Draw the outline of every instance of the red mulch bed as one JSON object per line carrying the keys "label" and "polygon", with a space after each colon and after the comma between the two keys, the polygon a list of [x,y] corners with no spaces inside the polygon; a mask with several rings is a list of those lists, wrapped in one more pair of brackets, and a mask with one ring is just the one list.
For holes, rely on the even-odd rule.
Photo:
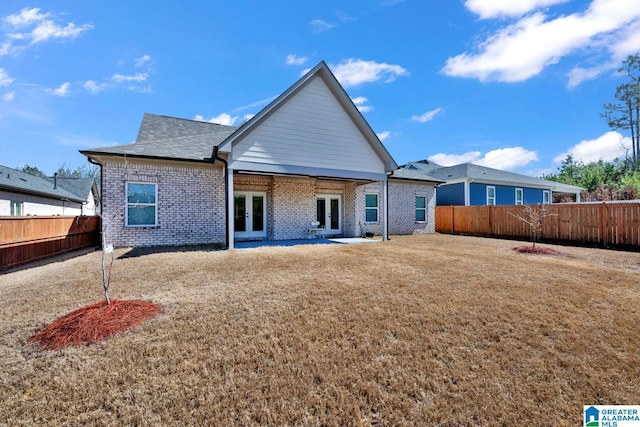
{"label": "red mulch bed", "polygon": [[530,246],[519,246],[513,248],[513,250],[522,253],[538,254],[547,255],[561,255],[562,253],[553,249],[538,246],[534,247]]}
{"label": "red mulch bed", "polygon": [[160,311],[160,307],[156,304],[147,301],[137,300],[112,300],[108,305],[105,301],[85,306],[59,318],[29,339],[29,342],[38,344],[42,348],[48,350],[55,350],[70,346],[79,346],[91,344],[108,338],[118,332],[140,325]]}

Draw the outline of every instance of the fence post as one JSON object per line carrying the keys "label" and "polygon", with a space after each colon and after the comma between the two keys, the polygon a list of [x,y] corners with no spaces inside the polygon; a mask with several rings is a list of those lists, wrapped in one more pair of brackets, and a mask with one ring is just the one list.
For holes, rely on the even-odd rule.
{"label": "fence post", "polygon": [[455,208],[453,205],[449,208],[451,208],[451,234],[454,234],[455,232],[454,219],[455,221],[455,216],[454,214]]}
{"label": "fence post", "polygon": [[605,201],[603,201],[601,207],[600,211],[601,221],[601,231],[602,245],[606,248],[608,244],[608,234],[609,230],[608,223],[608,217],[607,206]]}
{"label": "fence post", "polygon": [[493,236],[494,234],[493,223],[494,225],[493,217],[493,213],[494,213],[492,205],[489,205],[489,213],[488,217],[489,223],[489,236]]}

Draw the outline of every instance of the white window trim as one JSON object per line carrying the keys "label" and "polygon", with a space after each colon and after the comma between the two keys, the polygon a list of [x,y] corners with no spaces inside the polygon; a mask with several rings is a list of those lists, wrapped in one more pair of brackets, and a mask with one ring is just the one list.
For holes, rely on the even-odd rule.
{"label": "white window trim", "polygon": [[[371,224],[375,224],[380,222],[379,210],[380,196],[378,193],[365,193],[365,204],[364,202],[365,208],[365,223]],[[368,195],[371,195],[376,196],[376,206],[374,207],[367,207],[366,203],[366,199]],[[374,221],[367,221],[367,216],[366,214],[368,210],[374,210],[375,208],[376,214],[376,220]]]}
{"label": "white window trim", "polygon": [[[487,186],[486,189],[486,205],[496,205],[496,187],[494,186]],[[489,193],[489,189],[493,189],[493,203],[489,203],[490,198]]]}
{"label": "white window trim", "polygon": [[[141,228],[158,227],[158,187],[157,183],[150,182],[130,181],[126,181],[125,184],[125,227],[130,228]],[[134,184],[153,185],[155,190],[154,195],[155,203],[128,203],[128,188],[129,184]],[[130,225],[128,221],[128,216],[129,206],[154,206],[155,208],[154,224]]]}
{"label": "white window trim", "polygon": [[[414,199],[414,203],[415,203],[415,199],[419,197],[424,198],[425,201],[424,208],[418,208],[416,203],[414,215],[415,215],[414,218],[416,223],[427,223],[428,218],[427,211],[428,199],[426,195],[416,194]],[[418,220],[416,219],[418,210],[424,211],[424,220]]]}
{"label": "white window trim", "polygon": [[[24,214],[24,202],[14,201],[10,201],[10,215],[13,216],[23,216]],[[16,212],[16,207],[18,208],[19,212]]]}
{"label": "white window trim", "polygon": [[[521,205],[523,204],[524,194],[523,188],[516,188],[515,191],[515,204],[517,205]],[[520,194],[520,200],[518,200],[518,194]]]}
{"label": "white window trim", "polygon": [[[543,204],[550,204],[551,202],[551,195],[550,190],[543,190]],[[545,200],[546,198],[546,202]]]}

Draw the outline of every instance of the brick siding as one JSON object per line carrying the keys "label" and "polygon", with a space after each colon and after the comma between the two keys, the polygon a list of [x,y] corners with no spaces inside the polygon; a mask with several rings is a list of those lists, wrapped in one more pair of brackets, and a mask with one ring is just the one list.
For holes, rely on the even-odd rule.
{"label": "brick siding", "polygon": [[[225,244],[226,226],[224,179],[221,165],[195,165],[182,166],[168,163],[133,161],[128,162],[110,161],[103,165],[103,218],[107,242],[119,247],[170,245],[208,244],[213,243]],[[236,174],[234,178],[234,191],[258,191],[266,193],[267,213],[267,238],[272,240],[301,239],[306,237],[311,221],[316,220],[316,195],[321,194],[336,194],[341,196],[342,235],[348,237],[359,236],[367,232],[382,234],[382,222],[365,223],[364,197],[366,193],[377,193],[379,202],[379,216],[382,215],[382,201],[381,182],[359,185],[355,182],[325,180],[308,177],[265,176]],[[435,192],[433,186],[391,180],[389,184],[389,234],[431,233],[435,231]],[[126,182],[145,182],[157,184],[157,211],[158,225],[154,227],[125,227],[125,186]],[[415,195],[427,196],[427,221],[415,222]]]}
{"label": "brick siding", "polygon": [[[126,162],[110,161],[103,164],[103,219],[106,241],[118,247],[154,246],[162,245],[224,244],[226,235],[224,179],[221,166],[214,165],[190,166],[180,166],[175,164],[151,163],[130,160]],[[125,227],[125,186],[126,182],[141,182],[157,184],[157,227]]]}
{"label": "brick siding", "polygon": [[[420,184],[412,182],[404,182],[397,180],[390,180],[388,190],[389,222],[388,226],[390,235],[400,235],[430,233],[435,233],[435,189],[432,185]],[[363,235],[367,233],[382,234],[382,223],[380,218],[383,213],[382,196],[382,183],[376,182],[357,187],[356,194],[356,235]],[[378,221],[370,223],[365,222],[365,194],[378,194]],[[415,221],[415,196],[425,196],[427,205],[426,214],[426,221],[422,222]]]}

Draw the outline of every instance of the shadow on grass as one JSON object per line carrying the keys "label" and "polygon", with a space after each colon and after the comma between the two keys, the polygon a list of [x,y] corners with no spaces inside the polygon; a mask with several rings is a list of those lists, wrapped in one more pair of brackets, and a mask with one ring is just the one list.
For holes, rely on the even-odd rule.
{"label": "shadow on grass", "polygon": [[117,259],[134,258],[141,257],[147,255],[162,253],[174,253],[197,252],[203,251],[206,252],[211,252],[223,250],[224,246],[220,244],[205,244],[201,245],[194,245],[172,246],[162,246],[140,247],[133,248],[118,257]]}

